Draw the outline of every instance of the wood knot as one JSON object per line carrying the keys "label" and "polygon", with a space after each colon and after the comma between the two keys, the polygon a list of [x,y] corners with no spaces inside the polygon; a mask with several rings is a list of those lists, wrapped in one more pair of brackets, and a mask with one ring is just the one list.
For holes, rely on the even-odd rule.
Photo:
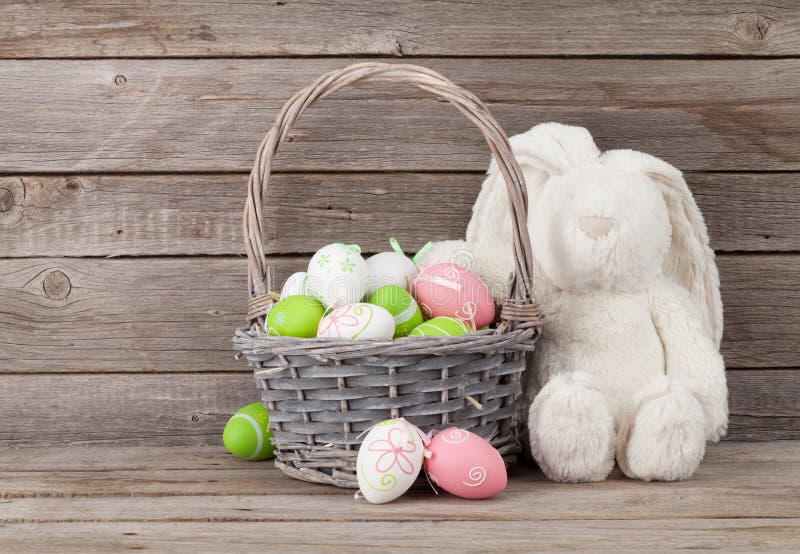
{"label": "wood knot", "polygon": [[0,178],[0,226],[11,226],[17,224],[23,217],[23,208],[26,204],[26,186],[22,179],[17,177],[8,177],[6,178]]}
{"label": "wood knot", "polygon": [[761,42],[766,40],[773,20],[760,14],[747,14],[738,16],[734,19],[733,26],[734,32],[741,38],[749,42]]}
{"label": "wood knot", "polygon": [[53,300],[63,300],[68,296],[71,290],[71,283],[66,274],[59,270],[53,270],[46,275],[43,281],[43,289],[46,296]]}
{"label": "wood knot", "polygon": [[9,190],[5,188],[0,188],[0,212],[6,212],[12,209],[14,205],[13,193]]}
{"label": "wood knot", "polygon": [[114,82],[116,86],[120,86],[120,87],[125,85],[127,81],[127,79],[124,75],[120,74],[117,74],[114,78]]}
{"label": "wood knot", "polygon": [[72,192],[80,190],[81,186],[78,178],[74,177],[67,177],[65,181],[65,186],[66,190]]}

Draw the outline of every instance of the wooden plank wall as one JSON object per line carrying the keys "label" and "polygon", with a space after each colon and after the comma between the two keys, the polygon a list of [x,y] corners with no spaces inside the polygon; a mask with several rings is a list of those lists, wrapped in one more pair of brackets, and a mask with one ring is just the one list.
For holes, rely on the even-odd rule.
{"label": "wooden plank wall", "polygon": [[[285,1],[239,4],[194,0],[144,3],[3,2],[0,11],[0,445],[123,444],[127,445],[216,444],[228,414],[257,396],[248,369],[230,354],[230,334],[244,317],[246,268],[239,226],[246,175],[259,140],[286,99],[322,72],[364,59],[406,60],[432,67],[479,95],[510,134],[549,120],[588,126],[601,148],[638,148],[683,168],[707,218],[723,281],[726,327],[723,348],[729,370],[732,439],[800,438],[800,181],[800,12],[797,2],[576,2],[571,0],[474,2],[401,0],[382,2]],[[301,120],[280,156],[265,209],[266,247],[281,277],[302,266],[310,252],[334,239],[360,243],[369,253],[383,248],[389,232],[411,250],[427,241],[462,236],[489,157],[477,131],[452,108],[406,89],[356,87],[324,101]]]}

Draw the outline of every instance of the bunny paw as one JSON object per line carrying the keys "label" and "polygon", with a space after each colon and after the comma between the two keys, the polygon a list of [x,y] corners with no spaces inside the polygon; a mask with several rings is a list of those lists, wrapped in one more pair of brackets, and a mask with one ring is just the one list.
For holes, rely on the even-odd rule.
{"label": "bunny paw", "polygon": [[545,385],[534,400],[529,417],[529,428],[532,453],[544,473],[552,480],[563,482],[590,482],[604,480],[614,466],[614,423],[605,394],[600,390],[583,381],[580,374],[556,376]]}
{"label": "bunny paw", "polygon": [[628,477],[648,481],[673,481],[690,478],[704,457],[706,437],[706,419],[700,402],[686,389],[667,385],[663,390],[650,394],[640,401],[638,408],[623,433],[621,447],[617,460],[622,470]]}

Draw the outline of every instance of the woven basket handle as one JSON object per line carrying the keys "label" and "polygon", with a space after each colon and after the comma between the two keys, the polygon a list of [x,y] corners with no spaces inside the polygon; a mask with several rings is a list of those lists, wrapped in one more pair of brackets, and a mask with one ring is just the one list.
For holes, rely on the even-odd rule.
{"label": "woven basket handle", "polygon": [[285,138],[299,116],[316,101],[329,95],[343,87],[362,80],[389,82],[408,82],[448,100],[481,130],[508,186],[509,209],[513,224],[514,270],[510,284],[510,298],[505,300],[501,317],[516,326],[515,322],[538,323],[538,314],[534,306],[530,277],[532,273],[532,255],[526,220],[527,208],[527,195],[523,174],[514,157],[507,136],[480,100],[472,94],[432,70],[415,65],[366,62],[357,64],[325,74],[310,86],[298,92],[284,105],[273,126],[260,144],[248,185],[248,193],[243,220],[243,226],[249,269],[250,304],[248,314],[249,325],[262,316],[270,300],[271,275],[267,266],[263,243],[262,204],[266,193],[272,163],[279,145]]}

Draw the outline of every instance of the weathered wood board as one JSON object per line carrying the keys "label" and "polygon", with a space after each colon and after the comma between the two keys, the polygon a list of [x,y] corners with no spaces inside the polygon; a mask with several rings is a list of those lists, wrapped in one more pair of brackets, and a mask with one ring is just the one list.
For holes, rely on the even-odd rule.
{"label": "weathered wood board", "polygon": [[[7,421],[15,421],[15,425],[0,427],[0,446],[81,445],[129,446],[134,445],[218,445],[226,420],[241,406],[258,400],[260,396],[250,372],[207,373],[84,374],[61,374],[3,375],[3,401],[0,405],[0,416]],[[800,439],[800,371],[790,370],[728,370],[731,410],[729,439],[765,441],[786,438]],[[25,418],[16,417],[21,412],[27,413]]]}
{"label": "weathered wood board", "polygon": [[[666,517],[674,514],[676,504],[687,504],[695,509],[694,513],[681,513],[682,518],[701,517],[707,514],[716,515],[721,511],[717,501],[733,502],[739,512],[770,513],[774,516],[755,515],[749,517],[797,517],[797,502],[792,502],[787,491],[772,506],[768,494],[779,488],[787,476],[785,472],[780,476],[758,482],[750,474],[745,483],[761,484],[761,489],[746,489],[738,495],[727,488],[717,495],[708,495],[709,482],[702,487],[675,487],[669,491],[655,490],[649,495],[611,489],[603,500],[597,495],[570,498],[565,494],[547,494],[549,488],[541,485],[504,493],[502,502],[494,502],[478,512],[473,505],[454,499],[440,501],[427,491],[418,493],[392,507],[392,511],[380,511],[365,502],[353,503],[350,494],[306,495],[297,494],[261,496],[253,494],[253,486],[243,491],[244,499],[231,496],[207,496],[108,498],[44,498],[13,499],[6,507],[14,517],[0,517],[1,523],[96,522],[145,521],[282,521],[286,522],[340,520],[344,522],[361,521],[434,521],[445,522],[463,519],[479,522],[503,522],[536,519],[547,521],[569,519],[606,520],[615,501],[629,504],[613,514],[619,520],[641,519],[641,507],[629,505],[633,499],[645,502],[657,500],[658,506],[648,505],[648,515]],[[541,492],[537,509],[525,504],[523,498],[533,496]],[[232,472],[219,472],[218,477],[230,477],[238,486],[243,485]],[[543,502],[573,500],[552,510]],[[261,477],[249,475],[258,489],[265,480],[263,467]],[[195,474],[195,478],[215,474],[206,471]],[[435,513],[428,513],[432,502],[437,502]],[[795,494],[800,494],[800,487],[791,487]],[[800,470],[796,465],[784,469]],[[696,509],[689,497],[699,505]]]}
{"label": "weathered wood board", "polygon": [[[321,59],[216,59],[162,60],[111,59],[105,60],[0,60],[0,158],[2,173],[134,171],[249,171],[257,145],[286,99],[327,71],[357,60]],[[800,170],[800,89],[797,85],[800,59],[717,59],[705,60],[619,59],[423,59],[414,61],[437,70],[483,99],[509,135],[522,132],[538,122],[557,121],[589,127],[600,148],[634,148],[662,157],[683,170]],[[490,155],[479,133],[457,110],[409,88],[392,89],[366,84],[325,99],[301,119],[275,162],[278,170],[485,170]]]}
{"label": "weathered wood board", "polygon": [[284,522],[163,522],[6,524],[0,525],[0,537],[11,551],[21,554],[48,551],[82,554],[88,551],[113,553],[130,550],[147,550],[191,553],[228,551],[262,553],[266,548],[316,554],[333,546],[341,551],[418,552],[435,541],[437,549],[481,553],[487,544],[505,552],[528,552],[537,545],[544,545],[551,552],[591,551],[618,554],[621,544],[633,551],[669,553],[682,548],[715,550],[720,548],[727,552],[765,552],[794,554],[800,546],[800,520],[794,518],[774,519],[736,519],[684,519],[588,522],[582,521],[522,521],[477,525],[475,521],[439,522],[302,522],[289,525]]}
{"label": "weathered wood board", "polygon": [[729,442],[709,447],[704,462],[691,480],[672,483],[644,483],[623,478],[617,470],[604,482],[578,485],[550,483],[536,469],[519,464],[512,468],[508,487],[499,497],[478,503],[443,494],[435,497],[423,480],[396,502],[379,506],[353,500],[349,491],[287,479],[269,462],[247,462],[233,458],[220,447],[182,447],[50,448],[0,449],[0,539],[9,552],[68,552],[138,550],[263,552],[266,548],[316,552],[324,550],[413,551],[432,546],[470,552],[498,548],[508,551],[649,551],[700,550],[794,552],[799,546],[799,443],[786,442],[747,444]]}
{"label": "weathered wood board", "polygon": [[[247,300],[245,259],[224,257],[176,258],[147,257],[138,259],[56,258],[0,259],[0,295],[3,300],[3,316],[0,320],[0,372],[125,371],[215,371],[243,368],[233,360],[230,340],[234,329],[243,323]],[[797,354],[800,343],[800,290],[796,287],[800,255],[720,255],[719,256],[725,314],[725,332],[722,350],[729,367],[797,367]],[[307,257],[274,258],[278,281],[307,266]]]}
{"label": "weathered wood board", "polygon": [[[59,256],[202,255],[244,254],[241,221],[247,175],[240,174],[173,174],[165,175],[116,175],[14,176],[0,177],[0,253],[4,257]],[[271,254],[311,253],[334,237],[360,244],[366,253],[388,249],[387,236],[392,235],[411,250],[429,241],[462,238],[483,178],[483,173],[353,173],[275,174],[264,206],[265,248]],[[795,174],[723,173],[685,175],[705,216],[714,249],[721,251],[800,251],[800,182]]]}
{"label": "weathered wood board", "polygon": [[[691,481],[666,487],[653,487],[649,490],[640,483],[625,483],[618,478],[586,491],[573,486],[573,494],[565,487],[544,481],[540,473],[532,474],[531,468],[518,468],[511,487],[497,500],[476,511],[473,504],[453,498],[435,499],[432,492],[419,489],[387,510],[377,510],[366,502],[352,502],[350,491],[336,490],[318,491],[319,487],[287,482],[287,478],[270,467],[233,470],[229,469],[169,471],[181,496],[166,496],[169,491],[151,471],[105,472],[105,481],[83,478],[92,488],[79,492],[79,496],[12,498],[4,503],[6,516],[0,514],[0,523],[160,521],[326,521],[335,519],[342,521],[450,521],[467,519],[475,522],[576,519],[595,521],[608,519],[610,509],[617,520],[642,520],[642,504],[646,504],[648,519],[667,518],[675,514],[676,506],[680,506],[682,518],[720,517],[725,510],[740,517],[798,517],[798,504],[791,495],[800,493],[800,488],[789,472],[800,469],[797,463],[766,466],[777,472],[769,474],[761,470],[756,477],[746,463],[732,471],[725,471],[726,467],[711,464]],[[30,483],[56,487],[74,480],[76,476],[54,468],[52,476],[28,475],[17,472],[10,475],[11,485]],[[115,478],[137,482],[128,498],[99,496],[95,489],[102,488],[109,495],[121,495],[122,487],[113,483]],[[738,478],[742,486],[740,491],[725,485]],[[224,483],[200,483],[205,478],[227,479]],[[708,493],[714,485],[720,488],[718,494]],[[532,496],[537,496],[537,503],[523,502]],[[713,468],[721,474],[717,477],[706,471]],[[205,493],[188,496],[194,488]],[[430,510],[431,502],[437,502],[437,511]],[[146,493],[160,491],[163,496]],[[773,494],[783,488],[783,495]],[[128,449],[137,453],[143,449]]]}
{"label": "weathered wood board", "polygon": [[92,5],[62,1],[41,3],[5,3],[0,10],[0,57],[58,57],[249,56],[356,55],[360,54],[476,56],[585,55],[795,55],[800,54],[800,18],[792,1],[696,4],[672,0],[655,4],[646,0],[615,3],[565,0],[481,2],[402,0],[350,4],[330,0],[310,2],[286,1],[224,4],[207,0],[149,1],[146,8],[119,0]]}

